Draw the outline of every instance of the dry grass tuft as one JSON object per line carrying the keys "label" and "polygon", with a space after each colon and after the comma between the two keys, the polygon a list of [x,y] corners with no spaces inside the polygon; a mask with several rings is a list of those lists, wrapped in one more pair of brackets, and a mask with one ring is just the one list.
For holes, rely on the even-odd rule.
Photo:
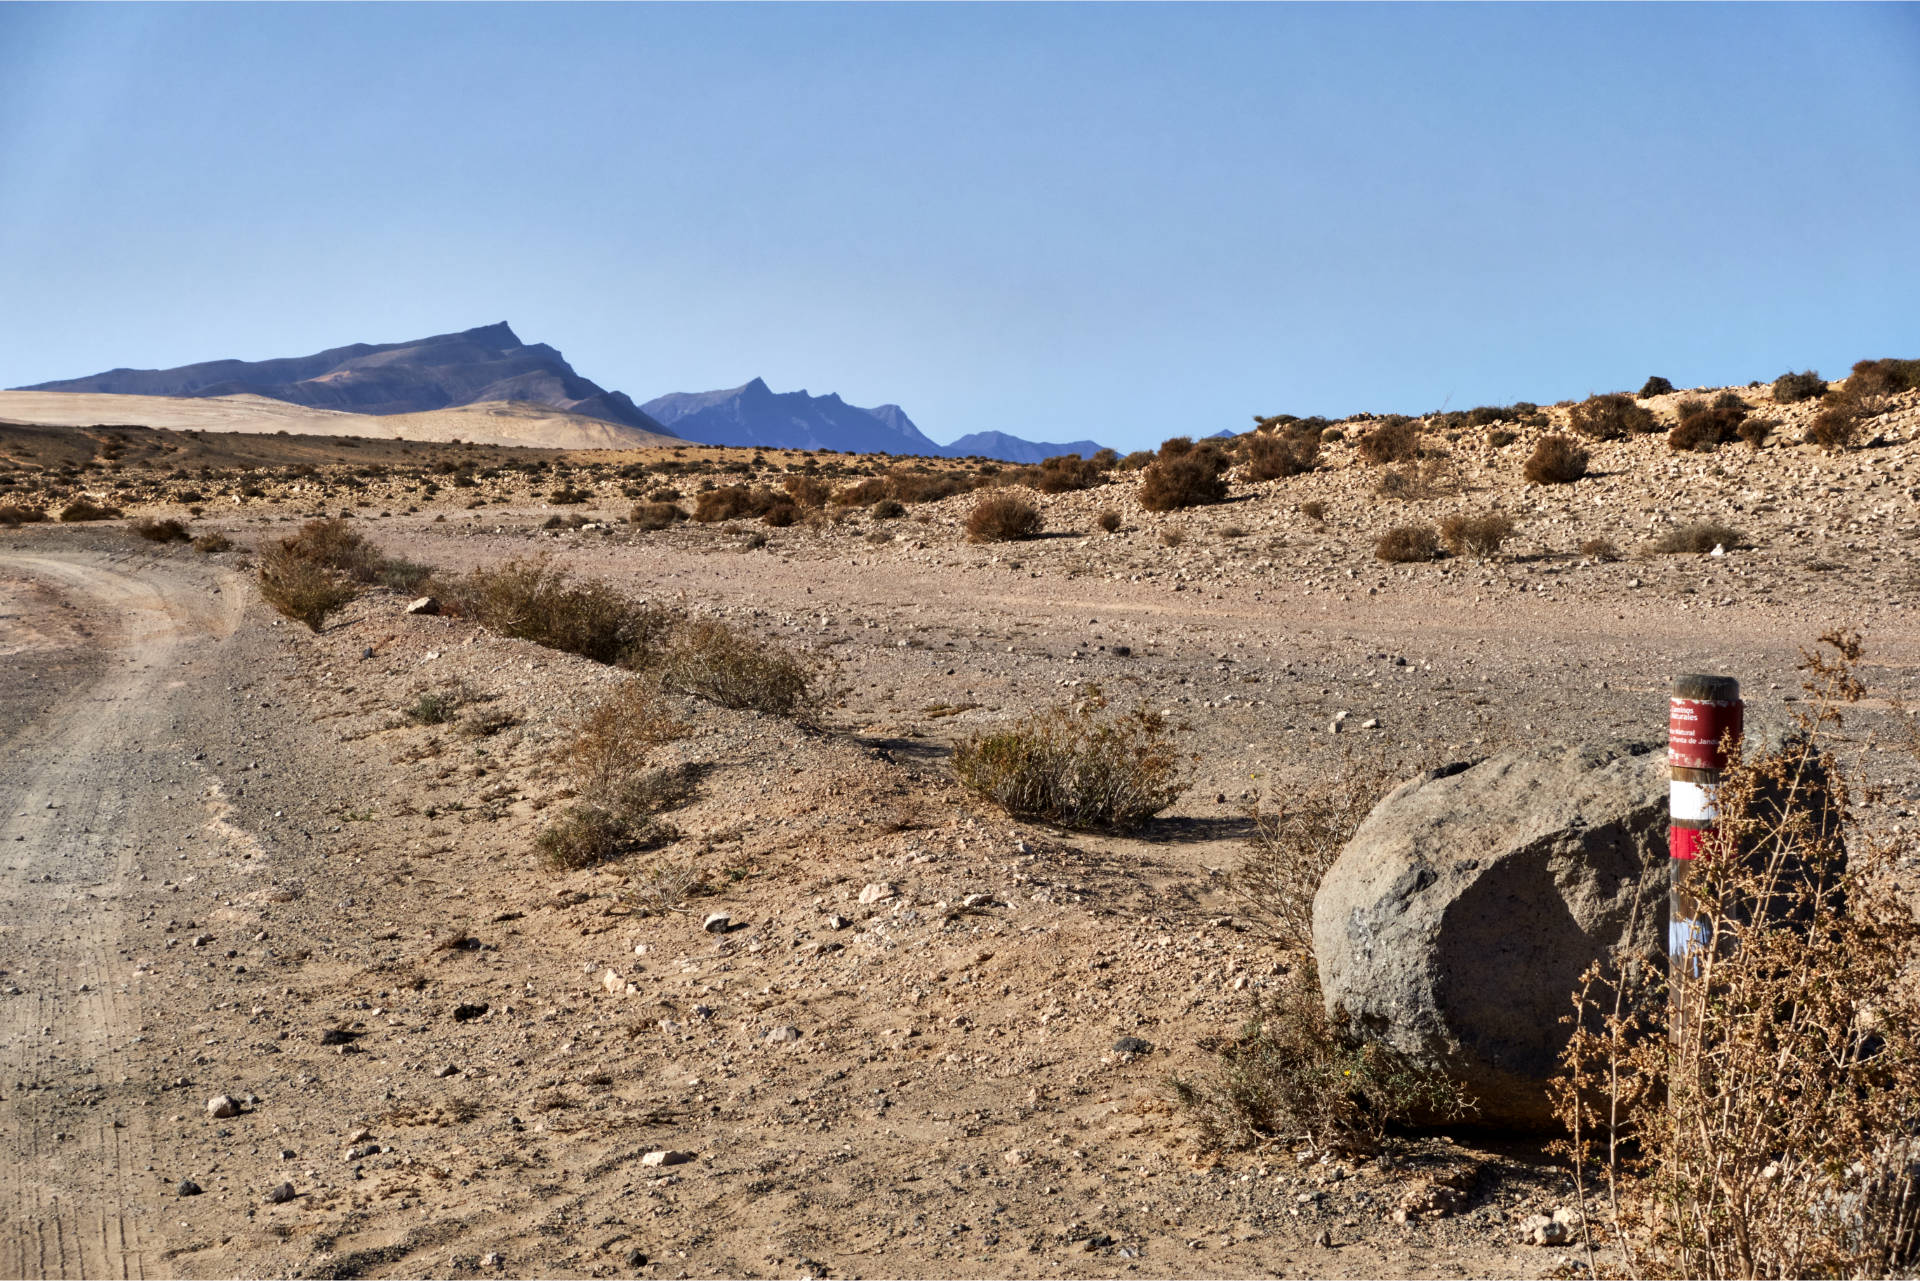
{"label": "dry grass tuft", "polygon": [[135,535],[145,540],[157,543],[188,542],[192,537],[186,525],[177,519],[168,518],[159,520],[143,519],[134,521],[130,527]]}
{"label": "dry grass tuft", "polygon": [[72,500],[59,514],[58,520],[65,523],[91,522],[118,518],[124,514],[120,509],[99,504],[85,498]]}
{"label": "dry grass tuft", "polygon": [[276,540],[261,548],[257,573],[262,597],[283,616],[303,623],[316,633],[320,631],[328,615],[352,601],[357,594],[355,585],[293,549],[292,540]]}
{"label": "dry grass tuft", "polygon": [[1077,830],[1132,832],[1176,801],[1188,784],[1183,759],[1173,750],[1169,728],[1158,714],[1143,707],[1125,715],[1104,716],[1104,703],[1096,699],[1078,711],[1059,710],[1031,715],[1007,728],[969,738],[954,749],[954,769],[963,787],[1014,815]]}
{"label": "dry grass tuft", "polygon": [[1281,946],[1305,953],[1312,951],[1312,904],[1323,878],[1363,819],[1396,782],[1396,774],[1382,756],[1349,753],[1334,771],[1310,784],[1291,788],[1270,798],[1269,807],[1247,811],[1255,829],[1241,860],[1230,872],[1229,887],[1253,919],[1262,923]]}
{"label": "dry grass tuft", "polygon": [[1543,438],[1523,466],[1523,477],[1528,483],[1543,484],[1560,484],[1574,482],[1586,476],[1590,459],[1588,452],[1569,437],[1555,434]]}
{"label": "dry grass tuft", "polygon": [[1160,456],[1145,469],[1138,496],[1143,507],[1150,511],[1167,511],[1222,502],[1229,492],[1226,474],[1228,459],[1217,449],[1209,445],[1168,448],[1184,442],[1184,437],[1163,444]]}
{"label": "dry grass tuft", "polygon": [[1634,398],[1623,393],[1609,393],[1590,397],[1572,408],[1569,418],[1570,427],[1580,434],[1596,440],[1618,440],[1633,434],[1646,434],[1659,430],[1659,422],[1652,412],[1637,403]]}
{"label": "dry grass tuft", "polygon": [[767,639],[756,638],[713,619],[695,619],[679,629],[661,662],[661,677],[666,688],[704,699],[720,706],[802,719],[810,719],[822,698],[819,673],[804,660]]}
{"label": "dry grass tuft", "polygon": [[1503,513],[1491,512],[1478,515],[1454,514],[1441,521],[1439,536],[1450,553],[1457,555],[1469,554],[1482,558],[1496,555],[1504,543],[1515,531],[1515,522]]}
{"label": "dry grass tuft", "polygon": [[446,607],[499,633],[600,662],[628,667],[644,666],[655,658],[677,618],[672,611],[630,598],[598,579],[574,580],[566,571],[553,566],[543,557],[515,559],[496,567],[479,569],[445,584],[442,593]]}
{"label": "dry grass tuft", "polygon": [[25,524],[40,523],[47,520],[46,512],[41,508],[12,503],[0,504],[0,526],[15,527]]}
{"label": "dry grass tuft", "polygon": [[1649,549],[1656,554],[1702,554],[1711,552],[1716,545],[1728,550],[1746,546],[1745,540],[1737,530],[1718,522],[1696,522],[1676,528],[1649,543]]}

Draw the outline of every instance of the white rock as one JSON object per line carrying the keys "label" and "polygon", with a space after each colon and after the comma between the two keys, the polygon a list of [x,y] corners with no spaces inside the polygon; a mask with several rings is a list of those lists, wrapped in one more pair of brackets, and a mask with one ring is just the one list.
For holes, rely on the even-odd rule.
{"label": "white rock", "polygon": [[895,887],[889,883],[877,882],[867,884],[861,891],[858,897],[859,903],[866,905],[893,898],[896,893]]}
{"label": "white rock", "polygon": [[608,969],[604,974],[601,984],[606,991],[611,994],[617,994],[623,991],[625,984],[624,979],[612,969]]}
{"label": "white rock", "polygon": [[731,925],[732,919],[729,913],[723,912],[714,912],[704,917],[703,928],[708,933],[726,933]]}
{"label": "white rock", "polygon": [[643,1165],[652,1167],[669,1166],[690,1162],[696,1158],[693,1153],[677,1150],[656,1150],[645,1154],[641,1159]]}
{"label": "white rock", "polygon": [[771,1043],[791,1043],[800,1041],[802,1034],[795,1026],[787,1025],[772,1030],[767,1033],[764,1039]]}
{"label": "white rock", "polygon": [[239,1115],[241,1110],[239,1103],[230,1096],[222,1094],[211,1098],[207,1101],[206,1110],[208,1117],[216,1119],[232,1118]]}
{"label": "white rock", "polygon": [[429,595],[416,599],[409,603],[405,612],[410,615],[437,615],[440,610],[440,605],[436,598]]}
{"label": "white rock", "polygon": [[846,918],[835,913],[827,917],[825,923],[829,929],[837,931],[846,929],[852,923]]}

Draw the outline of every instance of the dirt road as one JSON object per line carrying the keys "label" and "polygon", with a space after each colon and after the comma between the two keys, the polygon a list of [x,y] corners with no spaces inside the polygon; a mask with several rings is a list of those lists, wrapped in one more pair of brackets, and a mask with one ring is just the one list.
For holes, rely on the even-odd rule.
{"label": "dirt road", "polygon": [[[0,681],[0,853],[0,948],[9,998],[0,1004],[0,1235],[0,1276],[137,1277],[165,1274],[150,1208],[154,1082],[125,1067],[126,1051],[141,1038],[141,1014],[124,945],[127,915],[137,909],[128,890],[167,833],[191,821],[193,786],[182,740],[182,711],[209,645],[232,632],[233,612],[189,605],[166,582],[102,565],[97,557],[39,554],[0,556],[0,599],[40,598],[40,610],[9,610],[0,627],[7,674]],[[58,597],[57,626],[46,626],[48,596]]]}

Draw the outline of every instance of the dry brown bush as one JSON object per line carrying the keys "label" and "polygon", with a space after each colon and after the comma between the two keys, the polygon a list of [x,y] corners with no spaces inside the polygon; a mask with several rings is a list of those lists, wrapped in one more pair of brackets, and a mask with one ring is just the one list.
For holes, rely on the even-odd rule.
{"label": "dry brown bush", "polygon": [[1711,452],[1723,444],[1738,438],[1740,428],[1746,419],[1746,410],[1729,406],[1699,406],[1699,402],[1692,402],[1697,408],[1687,413],[1684,406],[1682,416],[1668,434],[1668,446],[1677,451]]}
{"label": "dry brown bush", "polygon": [[41,508],[12,503],[0,504],[0,526],[15,527],[25,524],[45,522],[47,518],[45,511]]}
{"label": "dry brown bush", "polygon": [[513,559],[499,566],[479,569],[441,585],[443,602],[450,611],[473,619],[495,632],[609,664],[640,668],[653,660],[677,619],[673,611],[629,598],[601,580],[574,580],[566,571],[553,566],[543,557]]}
{"label": "dry brown bush", "polygon": [[1841,452],[1853,447],[1857,441],[1861,420],[1858,406],[1852,400],[1841,400],[1821,408],[1808,424],[1804,438],[1806,443],[1817,445],[1829,453]]}
{"label": "dry brown bush", "polygon": [[59,514],[59,521],[67,523],[91,522],[118,518],[123,514],[120,509],[96,503],[86,498],[79,498],[70,502]]}
{"label": "dry brown bush", "polygon": [[768,489],[744,485],[729,485],[700,493],[696,497],[692,520],[701,523],[713,523],[726,520],[762,516],[779,499]]}
{"label": "dry brown bush", "polygon": [[826,505],[832,493],[830,486],[819,478],[803,475],[789,475],[783,478],[782,487],[794,504],[805,509],[817,509]]}
{"label": "dry brown bush", "polygon": [[214,554],[232,550],[234,544],[228,536],[218,531],[213,531],[195,538],[192,543],[195,550],[205,554]]}
{"label": "dry brown bush", "polygon": [[1108,482],[1107,467],[1090,459],[1084,459],[1077,455],[1063,455],[1046,459],[1036,467],[1022,468],[1016,474],[1016,479],[1042,493],[1057,493],[1078,491],[1096,487]]}
{"label": "dry brown bush", "polygon": [[1594,538],[1581,541],[1578,549],[1581,555],[1603,562],[1614,562],[1621,559],[1621,554],[1614,543],[1604,538]]}
{"label": "dry brown bush", "polygon": [[1418,421],[1399,416],[1391,416],[1381,420],[1358,438],[1355,448],[1362,461],[1374,465],[1412,461],[1419,456],[1421,448],[1421,430]]}
{"label": "dry brown bush", "polygon": [[1731,550],[1747,545],[1738,530],[1718,522],[1695,522],[1674,528],[1649,543],[1649,550],[1657,554],[1708,554],[1716,545]]}
{"label": "dry brown bush", "polygon": [[191,536],[185,524],[177,519],[168,518],[159,520],[149,519],[135,520],[130,527],[133,533],[145,540],[158,543],[185,542],[191,541]]}
{"label": "dry brown bush", "polygon": [[1119,511],[1112,509],[1104,509],[1093,518],[1095,526],[1108,534],[1115,534],[1121,529],[1123,521]]}
{"label": "dry brown bush", "polygon": [[1853,821],[1838,764],[1826,754],[1844,727],[1841,708],[1860,699],[1858,636],[1831,632],[1802,663],[1813,708],[1780,752],[1734,763],[1722,779],[1709,855],[1687,865],[1689,963],[1674,967],[1623,956],[1588,970],[1574,996],[1573,1032],[1555,1091],[1581,1198],[1590,1179],[1600,1180],[1600,1225],[1629,1275],[1661,1277],[1910,1277],[1920,1260],[1920,1140],[1914,1131],[1920,1088],[1920,1012],[1912,971],[1920,925],[1898,886],[1910,838],[1867,834]]}
{"label": "dry brown bush", "polygon": [[1264,481],[1285,478],[1312,471],[1318,465],[1320,445],[1317,435],[1277,433],[1255,433],[1246,438],[1244,474],[1250,481]]}
{"label": "dry brown bush", "polygon": [[1167,724],[1159,714],[1143,707],[1125,715],[1106,715],[1104,702],[1094,698],[1081,707],[1033,714],[1004,729],[974,735],[954,748],[953,764],[961,786],[1016,816],[1076,830],[1132,832],[1175,802],[1188,785],[1186,763],[1174,749]]}
{"label": "dry brown bush", "polygon": [[933,471],[922,471],[912,468],[896,468],[886,477],[890,496],[901,502],[913,504],[937,501],[954,495],[968,492],[978,487],[977,479],[970,473],[951,470]]}
{"label": "dry brown bush", "polygon": [[632,509],[629,520],[637,528],[644,531],[656,531],[668,528],[675,523],[686,519],[686,513],[674,503],[662,501],[640,503]]}
{"label": "dry brown bush", "polygon": [[1789,372],[1778,377],[1772,384],[1771,391],[1776,403],[1785,404],[1796,403],[1820,397],[1826,392],[1828,384],[1812,370],[1798,373]]}
{"label": "dry brown bush", "polygon": [[562,758],[583,797],[606,805],[625,783],[646,771],[657,748],[685,737],[690,727],[678,719],[656,687],[638,678],[624,680],[569,726],[569,739]]}
{"label": "dry brown bush", "polygon": [[1490,512],[1477,515],[1455,514],[1444,518],[1439,528],[1439,537],[1448,550],[1455,555],[1469,554],[1482,558],[1496,555],[1507,538],[1516,530],[1514,520],[1502,513]]}
{"label": "dry brown bush", "polygon": [[837,506],[869,506],[891,497],[889,485],[884,478],[871,477],[835,491],[830,501]]}
{"label": "dry brown bush", "polygon": [[1225,474],[1228,459],[1219,451],[1208,445],[1192,446],[1169,455],[1166,450],[1185,438],[1177,438],[1162,445],[1162,455],[1145,469],[1138,497],[1143,507],[1151,511],[1166,511],[1221,502],[1227,496],[1228,486]]}
{"label": "dry brown bush", "polygon": [[1633,434],[1651,433],[1658,430],[1659,422],[1652,412],[1637,403],[1634,398],[1623,393],[1610,393],[1592,396],[1571,408],[1569,422],[1574,431],[1596,440],[1618,440]]}
{"label": "dry brown bush", "polygon": [[352,601],[358,592],[351,582],[294,550],[290,540],[274,540],[260,550],[257,572],[262,597],[282,615],[305,624],[316,633],[320,631],[328,615]]}
{"label": "dry brown bush", "polygon": [[1742,422],[1737,430],[1738,437],[1756,451],[1760,449],[1780,424],[1775,419],[1749,417]]}
{"label": "dry brown bush", "polygon": [[1313,900],[1326,874],[1364,818],[1397,781],[1396,774],[1382,754],[1349,752],[1334,769],[1306,783],[1274,791],[1265,807],[1256,806],[1246,812],[1254,830],[1242,857],[1229,874],[1228,885],[1250,917],[1263,925],[1276,942],[1290,950],[1311,953]]}
{"label": "dry brown bush", "polygon": [[821,675],[812,664],[768,640],[752,637],[715,619],[697,619],[682,625],[661,661],[661,678],[667,688],[730,708],[747,709],[805,720],[811,718],[822,698]]}
{"label": "dry brown bush", "polygon": [[1415,563],[1432,561],[1437,557],[1439,549],[1438,536],[1432,527],[1423,524],[1392,527],[1375,542],[1375,555],[1379,560],[1389,563]]}
{"label": "dry brown bush", "polygon": [[967,518],[964,527],[969,542],[988,542],[1027,539],[1036,536],[1043,527],[1043,516],[1035,505],[1013,494],[1001,492],[980,499]]}
{"label": "dry brown bush", "polygon": [[1316,522],[1323,522],[1326,518],[1326,504],[1319,500],[1311,500],[1299,504],[1298,511],[1303,515]]}
{"label": "dry brown bush", "polygon": [[1588,452],[1569,437],[1555,434],[1543,438],[1523,466],[1523,478],[1530,483],[1541,484],[1573,483],[1586,475],[1589,462]]}

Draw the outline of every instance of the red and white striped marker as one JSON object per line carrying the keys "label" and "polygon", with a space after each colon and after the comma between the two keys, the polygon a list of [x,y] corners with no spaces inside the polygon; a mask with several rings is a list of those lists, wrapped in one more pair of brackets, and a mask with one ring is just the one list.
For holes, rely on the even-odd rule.
{"label": "red and white striped marker", "polygon": [[1707,675],[1687,675],[1676,679],[1670,703],[1670,908],[1669,957],[1676,967],[1687,953],[1706,941],[1693,895],[1684,880],[1691,861],[1701,857],[1717,817],[1716,795],[1727,760],[1722,743],[1738,743],[1742,735],[1744,710],[1737,679]]}

